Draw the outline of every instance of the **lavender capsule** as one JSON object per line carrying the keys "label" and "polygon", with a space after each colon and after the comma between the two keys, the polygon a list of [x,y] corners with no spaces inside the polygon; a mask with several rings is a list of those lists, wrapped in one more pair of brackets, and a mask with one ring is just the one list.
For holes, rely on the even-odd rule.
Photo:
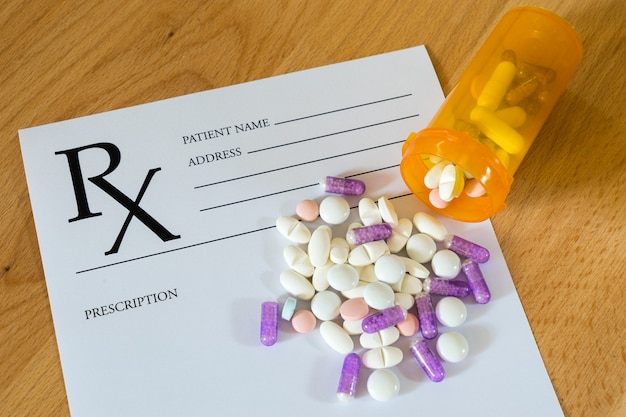
{"label": "lavender capsule", "polygon": [[447,235],[444,241],[445,247],[460,255],[473,260],[479,263],[484,263],[488,261],[490,257],[490,252],[486,248],[455,235]]}
{"label": "lavender capsule", "polygon": [[342,370],[337,390],[337,395],[340,400],[345,401],[351,400],[355,397],[358,378],[361,364],[359,355],[355,353],[350,353],[345,358],[343,363]]}
{"label": "lavender capsule", "polygon": [[357,245],[369,242],[381,240],[385,240],[392,235],[392,226],[386,223],[381,223],[372,225],[352,228],[346,232],[346,240],[352,245]]}
{"label": "lavender capsule", "polygon": [[431,350],[424,339],[417,339],[411,343],[410,350],[413,355],[430,380],[434,382],[439,382],[443,380],[445,376],[445,371],[441,363]]}
{"label": "lavender capsule", "polygon": [[419,319],[422,336],[427,339],[433,339],[438,335],[438,331],[435,312],[430,295],[427,293],[421,293],[415,296],[415,303]]}
{"label": "lavender capsule", "polygon": [[470,289],[468,283],[464,281],[453,279],[452,280],[431,278],[426,278],[423,283],[423,291],[434,295],[449,296],[453,296],[459,298],[467,297],[470,293]]}
{"label": "lavender capsule", "polygon": [[395,325],[406,319],[407,312],[398,305],[381,310],[367,317],[362,320],[362,330],[366,333],[375,333],[379,331]]}
{"label": "lavender capsule", "polygon": [[362,195],[365,191],[365,186],[364,182],[354,179],[342,178],[327,176],[320,181],[321,188],[326,192],[335,194],[352,195]]}
{"label": "lavender capsule", "polygon": [[470,259],[467,259],[463,262],[461,267],[466,276],[469,287],[477,303],[481,304],[485,304],[489,302],[491,297],[491,294],[489,289],[478,264],[474,261]]}
{"label": "lavender capsule", "polygon": [[270,346],[276,343],[278,330],[278,316],[279,306],[277,302],[273,301],[267,301],[262,303],[261,314],[260,339],[261,343],[266,346]]}

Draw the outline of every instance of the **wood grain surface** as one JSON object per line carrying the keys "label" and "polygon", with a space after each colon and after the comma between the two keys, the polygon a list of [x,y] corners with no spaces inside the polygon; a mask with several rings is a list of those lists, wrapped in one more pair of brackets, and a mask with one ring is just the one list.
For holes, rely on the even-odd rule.
{"label": "wood grain surface", "polygon": [[[267,1],[152,1],[130,0],[92,1],[4,0],[0,12],[0,200],[3,204],[0,219],[0,416],[69,416],[69,412],[18,140],[18,129],[68,119],[423,44],[428,49],[445,93],[449,93],[475,52],[502,13],[523,2],[500,0],[462,1],[435,0],[411,1]],[[585,48],[583,62],[516,174],[507,209],[493,217],[493,224],[547,369],[566,417],[611,417],[626,416],[626,249],[624,228],[626,211],[626,99],[626,3],[622,0],[538,0],[531,3],[559,13],[577,29]]]}

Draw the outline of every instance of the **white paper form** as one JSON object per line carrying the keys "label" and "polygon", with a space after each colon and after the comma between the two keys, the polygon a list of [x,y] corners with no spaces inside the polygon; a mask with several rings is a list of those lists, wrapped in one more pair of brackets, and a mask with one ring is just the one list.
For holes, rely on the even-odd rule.
{"label": "white paper form", "polygon": [[[483,269],[492,290],[492,301],[484,306],[469,303],[468,321],[459,329],[470,342],[470,357],[460,364],[446,364],[447,378],[438,384],[428,381],[407,350],[403,362],[394,369],[401,381],[401,393],[393,402],[379,403],[367,396],[366,377],[372,371],[362,370],[356,399],[345,405],[334,396],[344,356],[329,349],[317,331],[300,336],[285,322],[280,323],[278,344],[267,348],[259,342],[260,302],[273,298],[283,302],[287,295],[277,279],[286,266],[281,253],[287,242],[273,227],[278,215],[293,215],[297,203],[306,198],[320,201],[325,195],[318,185],[324,175],[353,176],[366,182],[368,197],[390,196],[400,215],[408,218],[424,207],[408,192],[399,174],[400,149],[409,132],[424,128],[444,98],[424,46],[404,50],[19,131],[26,172],[71,413],[75,417],[98,416],[235,416],[260,412],[274,415],[331,416],[345,415],[378,416],[382,412],[419,412],[426,415],[535,416],[562,415],[490,223],[462,224],[443,219],[450,230],[489,248],[493,257]],[[359,198],[348,198],[353,207]]]}

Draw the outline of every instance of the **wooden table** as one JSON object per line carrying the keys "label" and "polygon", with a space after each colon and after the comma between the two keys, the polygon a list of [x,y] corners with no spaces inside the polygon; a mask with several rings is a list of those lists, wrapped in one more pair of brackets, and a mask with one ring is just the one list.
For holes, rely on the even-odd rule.
{"label": "wooden table", "polygon": [[[522,2],[495,0],[475,1],[187,1],[181,5],[171,1],[31,1],[5,0],[0,11],[0,174],[2,210],[0,222],[3,238],[0,242],[0,416],[69,416],[54,331],[18,142],[18,129],[77,117],[422,44],[427,46],[445,93],[449,93],[483,39],[504,12]],[[534,1],[569,20],[577,29],[585,47],[584,60],[518,171],[506,210],[494,216],[492,220],[541,353],[566,416],[626,416],[626,283],[625,278],[626,150],[626,70],[626,3],[621,0]]]}

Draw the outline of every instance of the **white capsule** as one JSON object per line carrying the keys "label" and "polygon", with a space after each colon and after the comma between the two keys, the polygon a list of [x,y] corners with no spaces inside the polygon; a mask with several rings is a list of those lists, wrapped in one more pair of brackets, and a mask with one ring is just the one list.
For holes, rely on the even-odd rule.
{"label": "white capsule", "polygon": [[458,255],[452,251],[447,249],[443,249],[435,253],[431,262],[431,267],[434,273],[439,277],[449,279],[455,278],[459,274],[461,266],[461,261]]}
{"label": "white capsule", "polygon": [[344,238],[336,237],[331,240],[331,243],[329,256],[331,261],[337,264],[342,264],[346,262],[350,251],[349,244]]}
{"label": "white capsule", "polygon": [[394,291],[388,284],[381,282],[374,282],[366,285],[363,293],[363,297],[368,305],[372,308],[380,310],[394,306],[395,296]]}
{"label": "white capsule", "polygon": [[286,291],[295,297],[302,300],[310,300],[316,292],[311,282],[305,277],[292,270],[282,271],[280,275],[280,283]]}
{"label": "white capsule", "polygon": [[365,367],[372,369],[381,369],[390,368],[400,363],[403,358],[403,353],[400,348],[393,346],[383,346],[374,348],[365,352],[362,357],[362,362]]}
{"label": "white capsule", "polygon": [[356,287],[359,281],[359,275],[356,269],[352,266],[348,264],[336,264],[327,271],[327,279],[330,286],[338,291],[347,291]]}
{"label": "white capsule", "polygon": [[382,223],[382,218],[379,210],[377,205],[372,199],[368,198],[362,198],[359,202],[358,206],[359,216],[363,225],[366,226]]}
{"label": "white capsule", "polygon": [[297,219],[293,217],[289,216],[279,216],[276,221],[276,227],[279,232],[286,238],[291,241],[297,243],[304,244],[308,243],[311,236],[310,230],[301,222]]}
{"label": "white capsule", "polygon": [[400,382],[397,376],[389,369],[377,369],[368,377],[367,384],[367,390],[371,397],[377,401],[385,402],[393,399],[398,395],[400,388]]}
{"label": "white capsule", "polygon": [[350,214],[350,207],[348,202],[344,198],[336,196],[332,196],[330,197],[326,197],[320,204],[319,209],[321,218],[328,224],[337,225],[346,221]]}
{"label": "white capsule", "polygon": [[372,242],[368,242],[357,246],[351,250],[348,259],[348,263],[354,266],[364,266],[375,263],[382,255],[390,253],[387,245],[385,241],[374,241]]}
{"label": "white capsule", "polygon": [[425,263],[430,262],[433,256],[437,250],[437,246],[433,238],[426,234],[422,233],[418,233],[411,236],[406,243],[406,250],[409,257],[420,263]]}
{"label": "white capsule", "polygon": [[320,326],[320,333],[324,341],[334,350],[339,353],[344,354],[350,353],[354,348],[354,342],[350,336],[343,327],[332,321],[323,321]]}
{"label": "white capsule", "polygon": [[447,296],[449,297],[444,297],[439,300],[436,305],[435,310],[436,315],[440,323],[445,326],[452,327],[457,327],[463,324],[467,317],[467,309],[464,302],[457,297]]}
{"label": "white capsule", "polygon": [[446,228],[441,222],[431,215],[427,213],[423,212],[417,212],[413,218],[413,222],[418,231],[426,234],[433,238],[436,241],[443,241],[448,233]]}
{"label": "white capsule", "polygon": [[392,254],[387,254],[382,256],[375,262],[374,266],[375,276],[381,281],[390,284],[394,284],[399,282],[403,279],[406,272],[406,265],[400,257]]}
{"label": "white capsule", "polygon": [[390,224],[393,227],[397,226],[398,222],[398,216],[394,207],[390,201],[384,196],[378,199],[378,208],[380,212],[383,222]]}
{"label": "white capsule", "polygon": [[457,332],[449,332],[443,333],[438,337],[436,344],[436,349],[439,355],[444,361],[454,363],[460,362],[466,358],[469,352],[469,346],[465,337]]}
{"label": "white capsule", "polygon": [[363,348],[370,349],[391,345],[398,340],[400,335],[399,330],[394,326],[392,326],[377,332],[373,333],[362,333],[359,339],[360,343]]}
{"label": "white capsule", "polygon": [[311,312],[319,319],[324,321],[333,320],[339,316],[339,310],[342,302],[340,297],[333,291],[326,290],[316,293],[311,300]]}
{"label": "white capsule", "polygon": [[313,275],[315,268],[311,263],[308,254],[304,250],[297,246],[293,245],[289,245],[284,248],[283,252],[283,256],[288,266],[295,271],[306,277],[310,277]]}
{"label": "white capsule", "polygon": [[391,236],[386,240],[388,246],[391,253],[397,253],[401,251],[405,246],[412,233],[413,225],[411,219],[401,218],[398,222],[397,226],[393,227]]}
{"label": "white capsule", "polygon": [[318,267],[324,266],[329,261],[330,248],[332,237],[332,230],[327,225],[323,225],[315,229],[312,234],[308,244],[308,255],[313,266]]}

